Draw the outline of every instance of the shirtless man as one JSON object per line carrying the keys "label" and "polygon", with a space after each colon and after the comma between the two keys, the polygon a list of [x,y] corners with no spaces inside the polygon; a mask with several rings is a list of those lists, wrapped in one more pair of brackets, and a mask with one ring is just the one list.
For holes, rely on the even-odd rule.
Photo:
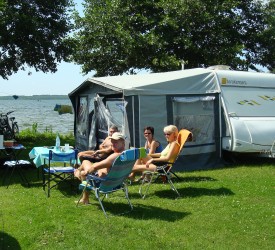
{"label": "shirtless man", "polygon": [[[123,135],[121,133],[115,132],[110,138],[112,146],[113,153],[110,155],[105,159],[99,162],[93,163],[87,160],[84,160],[82,164],[82,169],[76,169],[75,172],[75,176],[81,180],[82,181],[86,179],[86,175],[90,173],[93,173],[97,171],[97,173],[99,177],[103,177],[107,175],[114,161],[125,149],[125,139]],[[85,191],[83,194],[82,198],[80,199],[80,203],[85,205],[90,203],[89,202],[89,192]]]}
{"label": "shirtless man", "polygon": [[83,151],[79,153],[78,152],[78,157],[82,163],[83,160],[89,160],[92,162],[96,162],[106,158],[113,152],[112,149],[111,139],[110,139],[113,133],[118,132],[118,128],[114,125],[110,127],[109,132],[109,136],[100,144],[99,149],[95,151],[93,150]]}

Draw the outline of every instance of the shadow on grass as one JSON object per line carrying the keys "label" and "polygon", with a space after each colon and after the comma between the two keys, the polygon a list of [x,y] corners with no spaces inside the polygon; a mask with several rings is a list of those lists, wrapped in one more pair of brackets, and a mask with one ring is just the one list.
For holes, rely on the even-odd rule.
{"label": "shadow on grass", "polygon": [[[37,169],[38,168],[29,167],[27,168],[23,167],[22,170],[29,183],[29,185],[22,180],[18,171],[16,169],[14,172],[11,177],[11,179],[10,176],[11,172],[11,170],[9,170],[8,174],[5,179],[1,178],[0,181],[0,187],[4,187],[8,185],[9,177],[10,179],[9,189],[10,187],[11,189],[13,184],[21,184],[22,187],[27,188],[41,188],[41,190],[43,190],[41,169],[39,173]],[[50,192],[54,191],[55,192],[57,191],[62,193],[65,196],[71,196],[79,193],[78,189],[79,183],[79,181],[75,179],[72,180],[70,179],[67,180],[63,182],[59,182],[54,188],[52,188]],[[6,170],[3,167],[0,171],[0,176],[2,177]]]}
{"label": "shadow on grass", "polygon": [[[37,169],[32,168],[34,167],[26,166],[18,167],[14,169],[10,167],[0,166],[0,175],[1,177],[0,182],[0,186],[7,186],[7,185],[9,181],[10,185],[15,184],[20,184],[25,187],[28,187],[26,180],[27,180],[30,186],[35,179],[36,182],[38,178],[37,175]],[[22,176],[20,175],[20,171],[26,179],[22,179]]]}
{"label": "shadow on grass", "polygon": [[10,249],[15,250],[20,250],[21,248],[18,241],[13,237],[8,234],[1,231],[0,232],[0,249],[2,250],[6,250]]}
{"label": "shadow on grass", "polygon": [[127,216],[132,218],[145,220],[150,219],[156,219],[165,221],[172,222],[183,219],[185,217],[191,215],[191,213],[190,212],[186,212],[174,211],[170,209],[164,209],[159,207],[142,205],[141,204],[137,204],[135,205],[134,206],[134,210],[129,214]]}
{"label": "shadow on grass", "polygon": [[[175,211],[168,209],[164,209],[160,207],[144,205],[145,204],[133,204],[133,209],[131,212],[129,205],[124,203],[117,203],[105,202],[104,205],[106,211],[109,217],[110,216],[125,216],[129,218],[147,220],[156,219],[165,221],[172,222],[183,219],[185,217],[191,214],[192,213],[185,212]],[[98,209],[102,209],[101,208],[98,204]]]}
{"label": "shadow on grass", "polygon": [[224,154],[224,158],[227,163],[228,163],[226,167],[226,168],[231,167],[231,168],[243,166],[244,165],[248,167],[257,167],[269,165],[274,165],[275,163],[275,158],[268,157],[268,156],[263,154],[247,153],[235,153],[225,152]]}
{"label": "shadow on grass", "polygon": [[[81,194],[81,191],[79,189],[79,184],[80,184],[79,180],[73,179],[74,180],[70,180],[63,182],[61,182],[57,185],[55,189],[56,189],[61,192],[64,196],[68,196],[71,197],[72,195]],[[41,186],[42,188],[42,185]]]}
{"label": "shadow on grass", "polygon": [[[180,177],[180,179],[173,177],[173,182],[174,184],[179,183],[192,182],[217,181],[217,179],[205,176],[191,176],[189,177]],[[171,194],[173,194],[168,196],[168,199],[171,195],[171,199],[175,199],[175,194],[171,189],[169,184],[167,183],[163,184],[160,177],[156,181],[151,184],[152,185],[167,185],[167,188],[170,193],[170,189],[171,190]],[[130,196],[133,198],[141,198],[140,194],[137,192],[134,193],[130,192]],[[139,186],[142,184],[140,183],[134,183],[130,185],[130,189],[131,187],[132,186]],[[149,188],[149,193],[147,194],[150,194],[150,189],[152,188]],[[145,186],[144,189],[146,188]]]}
{"label": "shadow on grass", "polygon": [[180,180],[177,179],[173,179],[177,182],[197,182],[212,181],[218,181],[215,179],[210,177],[198,176],[191,176],[193,177],[189,176],[191,177],[180,177]]}
{"label": "shadow on grass", "polygon": [[[64,181],[55,182],[51,182],[51,186],[54,185],[50,190],[50,196],[51,196],[53,192],[59,192],[66,197],[70,197],[81,193],[79,190],[79,181],[75,179],[68,179]],[[31,186],[41,188],[41,192],[42,190],[45,194],[46,198],[47,197],[48,187],[47,185],[44,192],[43,188],[42,180],[41,179],[39,183],[32,183]]]}
{"label": "shadow on grass", "polygon": [[[181,198],[190,197],[210,196],[223,196],[234,195],[234,191],[233,193],[230,189],[224,188],[219,188],[215,189],[201,188],[187,187],[189,188],[177,188],[177,189],[181,196]],[[174,199],[176,198],[176,195],[174,191],[167,185],[167,190],[157,191],[154,194],[159,197],[163,198]]]}
{"label": "shadow on grass", "polygon": [[[179,176],[181,177],[177,178],[173,176],[172,178],[174,183],[191,182],[195,182],[212,181],[218,181],[215,179],[210,177],[202,176],[195,176],[185,177]],[[160,177],[153,181],[153,183],[161,184],[162,182],[161,178]],[[133,182],[130,186],[137,186],[141,185],[141,182]]]}

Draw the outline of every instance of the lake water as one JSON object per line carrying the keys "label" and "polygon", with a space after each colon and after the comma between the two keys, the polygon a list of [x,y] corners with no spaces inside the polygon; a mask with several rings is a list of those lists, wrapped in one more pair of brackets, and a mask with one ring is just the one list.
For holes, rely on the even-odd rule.
{"label": "lake water", "polygon": [[67,105],[71,105],[71,102],[69,98],[59,99],[57,100],[53,99],[47,100],[49,99],[37,100],[39,99],[30,100],[26,100],[18,98],[17,100],[12,99],[10,100],[0,100],[0,113],[6,113],[10,111],[15,111],[8,117],[15,117],[15,121],[17,121],[20,131],[21,131],[27,128],[31,129],[33,124],[37,123],[38,127],[37,128],[39,132],[43,132],[47,129],[52,129],[53,132],[58,132],[61,134],[66,134],[73,131],[74,125],[74,114],[65,114],[59,115],[58,111],[54,111],[55,104]]}

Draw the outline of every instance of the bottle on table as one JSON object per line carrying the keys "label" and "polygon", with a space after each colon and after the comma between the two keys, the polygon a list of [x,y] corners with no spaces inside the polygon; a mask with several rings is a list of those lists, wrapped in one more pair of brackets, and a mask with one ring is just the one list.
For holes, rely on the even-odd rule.
{"label": "bottle on table", "polygon": [[60,139],[59,134],[57,134],[55,146],[55,149],[58,151],[60,151]]}

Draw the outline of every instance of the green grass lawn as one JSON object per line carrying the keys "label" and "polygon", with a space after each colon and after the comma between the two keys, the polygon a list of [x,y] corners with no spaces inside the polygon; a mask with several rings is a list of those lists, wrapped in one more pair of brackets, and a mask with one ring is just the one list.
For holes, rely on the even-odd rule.
{"label": "green grass lawn", "polygon": [[[137,184],[130,186],[129,191],[134,208],[132,212],[122,215],[115,215],[121,211],[129,208],[121,193],[116,193],[107,199],[104,204],[110,217],[106,219],[96,200],[92,199],[92,205],[76,207],[74,201],[78,199],[79,195],[77,188],[73,189],[65,185],[61,185],[57,188],[52,190],[50,198],[46,198],[36,169],[32,168],[24,170],[31,184],[29,188],[21,184],[19,176],[15,174],[9,189],[1,181],[0,190],[0,228],[1,232],[0,249],[118,249],[275,249],[275,197],[275,173],[274,164],[270,163],[243,165],[214,170],[180,173],[181,180],[174,183],[181,194],[181,199],[175,199],[176,195],[167,184],[157,183],[151,186],[148,197],[144,200],[139,197]],[[4,171],[0,171],[1,177]],[[79,183],[75,182],[76,188]]]}

